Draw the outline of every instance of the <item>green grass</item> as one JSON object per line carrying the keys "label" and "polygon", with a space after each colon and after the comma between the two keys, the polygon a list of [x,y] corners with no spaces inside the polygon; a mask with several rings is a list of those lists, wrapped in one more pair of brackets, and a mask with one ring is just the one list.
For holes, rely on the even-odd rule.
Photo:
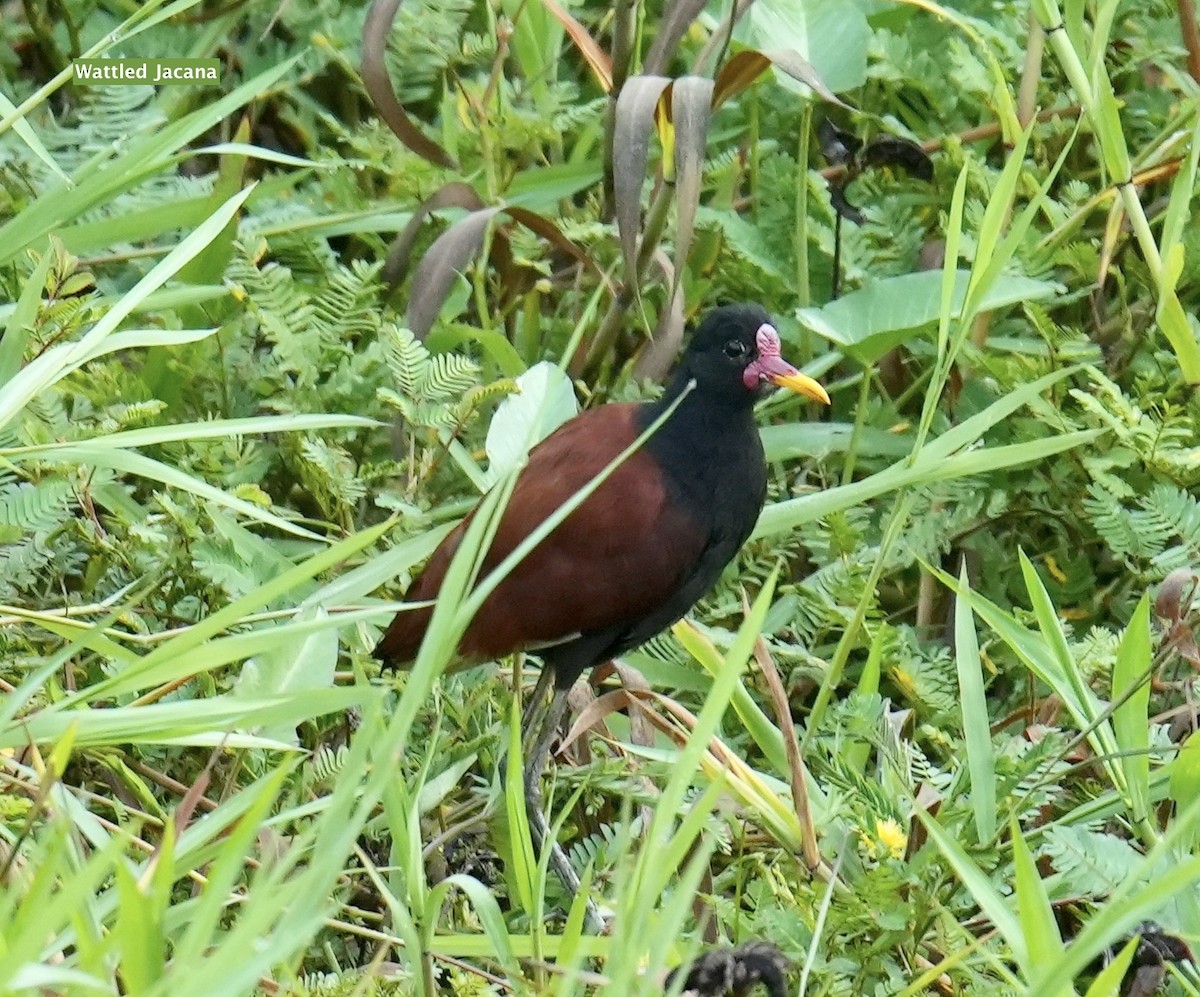
{"label": "green grass", "polygon": [[[1195,94],[1174,4],[847,5],[829,0],[758,0],[726,45],[728,3],[696,15],[617,0],[564,4],[407,1],[392,28],[355,4],[61,3],[20,5],[0,30],[0,327],[0,992],[136,994],[658,994],[668,971],[711,946],[770,941],[790,960],[789,993],[1116,994],[1143,920],[1194,945],[1200,935],[1194,640],[1200,547],[1199,246],[1188,225],[1200,158]],[[758,409],[771,466],[770,496],[752,541],[688,619],[595,679],[583,729],[546,784],[552,823],[612,928],[596,938],[532,844],[520,792],[515,661],[455,670],[454,645],[495,578],[474,577],[523,449],[569,412],[567,372],[580,405],[650,397],[689,320],[716,301],[757,299],[777,317],[790,354],[831,389],[828,413],[779,395]],[[413,669],[385,674],[369,653],[416,569],[495,480],[454,566]],[[72,57],[220,57],[221,89],[75,86]],[[887,155],[838,172],[814,127],[826,119]],[[1200,994],[1195,967],[1169,964],[1165,993]],[[932,181],[910,175],[914,146],[927,142]],[[838,195],[864,216],[836,222]]]}

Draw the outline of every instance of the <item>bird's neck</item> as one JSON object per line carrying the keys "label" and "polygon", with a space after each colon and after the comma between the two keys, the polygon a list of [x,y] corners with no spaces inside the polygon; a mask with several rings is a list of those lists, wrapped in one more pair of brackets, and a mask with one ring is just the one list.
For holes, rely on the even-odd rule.
{"label": "bird's neck", "polygon": [[762,474],[763,456],[752,407],[746,398],[729,398],[697,391],[686,376],[678,376],[669,383],[662,397],[642,409],[639,428],[645,430],[670,409],[670,414],[645,445],[667,474],[686,486],[699,483],[712,476],[747,475],[753,478]]}
{"label": "bird's neck", "polygon": [[662,396],[649,406],[644,426],[648,426],[668,410],[674,408],[666,422],[655,436],[695,436],[699,442],[704,438],[740,438],[754,431],[753,407],[750,399],[744,395],[730,396],[697,390],[695,383],[685,372],[679,372],[668,384]]}

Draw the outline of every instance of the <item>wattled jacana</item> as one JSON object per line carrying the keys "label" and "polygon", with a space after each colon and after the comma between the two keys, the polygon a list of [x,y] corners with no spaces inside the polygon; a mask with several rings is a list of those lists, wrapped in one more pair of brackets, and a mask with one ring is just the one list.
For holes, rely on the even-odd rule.
{"label": "wattled jacana", "polygon": [[[539,847],[547,832],[538,783],[550,743],[566,711],[566,693],[584,671],[640,644],[676,622],[710,590],[751,532],[765,500],[767,475],[764,454],[753,416],[753,402],[775,384],[828,404],[825,389],[782,359],[778,334],[762,307],[745,303],[714,309],[698,326],[661,399],[643,404],[611,404],[576,415],[529,452],[478,575],[492,571],[538,526],[610,464],[678,400],[678,405],[656,432],[508,574],[482,604],[457,648],[464,662],[481,662],[532,648],[545,664],[527,723],[533,746],[524,769],[527,804]],[[398,613],[374,651],[385,662],[400,664],[415,658],[433,610],[425,607]],[[408,601],[434,600],[473,513],[444,539],[407,592]],[[571,888],[579,882],[560,850],[555,850],[555,868]],[[556,692],[544,712],[538,701],[552,672]]]}

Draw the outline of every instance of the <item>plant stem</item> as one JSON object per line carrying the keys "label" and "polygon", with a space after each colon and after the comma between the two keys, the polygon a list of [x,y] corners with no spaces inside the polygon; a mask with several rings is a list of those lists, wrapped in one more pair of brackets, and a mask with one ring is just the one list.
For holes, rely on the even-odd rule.
{"label": "plant stem", "polygon": [[872,368],[868,366],[863,371],[860,382],[859,398],[856,407],[856,414],[851,436],[846,452],[841,484],[848,485],[852,480],[863,427],[867,417]]}
{"label": "plant stem", "polygon": [[1029,29],[1027,40],[1026,56],[1023,66],[1018,92],[1017,113],[1018,121],[1022,128],[1027,128],[1032,120],[1036,110],[1037,91],[1041,73],[1046,33],[1031,10],[1029,17]]}
{"label": "plant stem", "polygon": [[1193,0],[1177,0],[1177,10],[1180,23],[1182,37],[1187,53],[1187,61],[1189,73],[1196,82],[1200,84],[1200,29],[1197,24],[1196,13]]}
{"label": "plant stem", "polygon": [[[808,236],[808,170],[812,117],[812,103],[807,103],[803,110],[797,148],[797,165],[796,169],[794,251],[796,262],[796,294],[798,303],[802,308],[811,304],[811,289],[809,275]],[[811,347],[807,331],[803,343],[802,361],[807,362],[811,357]]]}
{"label": "plant stem", "polygon": [[[1029,27],[1025,59],[1018,91],[1017,118],[1022,129],[1027,129],[1035,113],[1038,84],[1040,80],[1044,49],[1045,33],[1032,9],[1029,14]],[[982,351],[986,346],[993,312],[980,313],[973,323],[971,335],[973,345]],[[1007,230],[1011,221],[1012,207],[1010,203],[1001,228],[1002,233]]]}
{"label": "plant stem", "polygon": [[652,197],[635,266],[635,281],[624,284],[613,299],[587,352],[583,367],[585,372],[594,372],[609,354],[622,327],[624,315],[638,295],[636,283],[640,281],[663,234],[672,199],[673,187],[663,182]]}

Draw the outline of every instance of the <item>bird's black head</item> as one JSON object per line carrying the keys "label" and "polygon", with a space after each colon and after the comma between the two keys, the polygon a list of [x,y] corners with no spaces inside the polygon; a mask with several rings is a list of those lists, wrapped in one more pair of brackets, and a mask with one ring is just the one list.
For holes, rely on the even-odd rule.
{"label": "bird's black head", "polygon": [[681,360],[675,380],[695,379],[697,391],[706,397],[732,404],[751,405],[767,385],[778,385],[828,404],[828,395],[817,382],[798,371],[781,357],[779,335],[768,313],[759,305],[746,303],[722,306],[708,313],[695,331]]}

